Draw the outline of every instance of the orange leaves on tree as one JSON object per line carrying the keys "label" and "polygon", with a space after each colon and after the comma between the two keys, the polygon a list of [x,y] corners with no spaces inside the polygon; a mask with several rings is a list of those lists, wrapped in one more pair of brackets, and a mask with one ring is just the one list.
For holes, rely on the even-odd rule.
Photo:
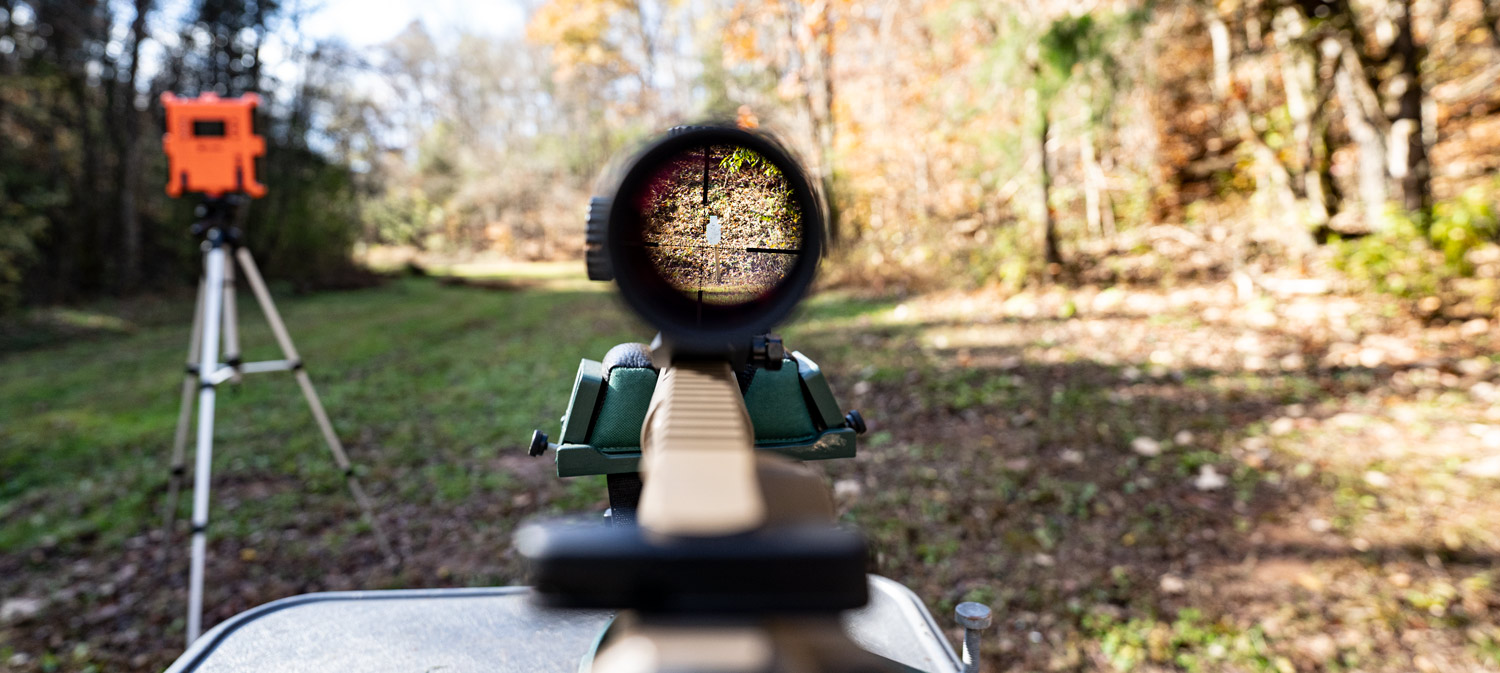
{"label": "orange leaves on tree", "polygon": [[534,13],[526,28],[527,40],[552,47],[552,60],[557,70],[555,77],[560,80],[572,79],[581,69],[603,69],[618,76],[633,74],[634,68],[617,44],[612,43],[610,33],[616,19],[627,11],[634,11],[632,3],[625,0],[547,0]]}

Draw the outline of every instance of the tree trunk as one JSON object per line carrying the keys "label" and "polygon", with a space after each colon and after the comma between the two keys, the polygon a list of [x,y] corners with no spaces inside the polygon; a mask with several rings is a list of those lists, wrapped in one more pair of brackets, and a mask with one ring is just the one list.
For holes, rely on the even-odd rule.
{"label": "tree trunk", "polygon": [[119,183],[120,234],[122,238],[120,266],[120,284],[123,291],[133,290],[140,282],[142,235],[137,197],[140,181],[142,150],[141,143],[143,112],[136,109],[138,67],[142,42],[146,36],[146,20],[151,8],[151,0],[135,0],[136,15],[131,27],[131,59],[125,86],[124,155],[120,164]]}
{"label": "tree trunk", "polygon": [[1483,0],[1482,5],[1482,15],[1485,26],[1489,36],[1489,41],[1492,47],[1500,49],[1500,0]]}
{"label": "tree trunk", "polygon": [[85,290],[95,291],[107,285],[107,240],[109,232],[97,203],[93,201],[100,191],[102,162],[101,149],[94,122],[94,100],[85,76],[81,73],[70,73],[72,98],[75,107],[73,119],[81,142],[82,174],[76,179],[75,198],[81,199],[77,211],[81,220],[78,230],[85,233],[80,256],[82,263],[80,279]]}
{"label": "tree trunk", "polygon": [[1220,15],[1215,12],[1208,12],[1206,18],[1212,45],[1214,66],[1213,91],[1216,98],[1221,100],[1229,94],[1231,82],[1231,50],[1230,33],[1226,24]]}
{"label": "tree trunk", "polygon": [[[1277,17],[1278,46],[1282,53],[1281,66],[1288,113],[1293,123],[1296,174],[1292,183],[1302,202],[1299,214],[1305,219],[1304,224],[1316,230],[1324,228],[1333,215],[1332,186],[1328,157],[1326,105],[1330,92],[1327,82],[1336,62],[1320,56],[1319,47],[1305,40],[1308,30],[1306,18],[1296,8],[1286,8]],[[1320,66],[1325,76],[1319,77]]]}
{"label": "tree trunk", "polygon": [[1391,174],[1400,181],[1404,209],[1427,216],[1430,206],[1430,171],[1423,130],[1423,101],[1425,96],[1420,76],[1421,49],[1416,43],[1412,27],[1412,0],[1403,0],[1401,14],[1397,21],[1398,34],[1392,46],[1393,54],[1401,59],[1402,67],[1396,82],[1396,90],[1400,91],[1398,112],[1391,125],[1389,150]]}
{"label": "tree trunk", "polygon": [[1324,40],[1317,50],[1321,54],[1316,76],[1313,129],[1309,151],[1310,164],[1305,176],[1308,199],[1315,218],[1321,224],[1325,226],[1341,208],[1341,197],[1332,174],[1332,154],[1334,146],[1328,110],[1328,105],[1334,95],[1334,74],[1338,67],[1338,46],[1335,40]]}
{"label": "tree trunk", "polygon": [[[1230,119],[1229,128],[1236,130],[1255,158],[1254,170],[1256,189],[1251,201],[1257,209],[1253,236],[1264,238],[1283,245],[1289,253],[1300,259],[1313,245],[1298,181],[1288,167],[1257,129],[1245,97],[1236,91],[1223,99]],[[1283,77],[1288,109],[1295,123],[1294,133],[1299,140],[1311,133],[1309,121],[1312,115],[1305,84],[1313,75],[1300,68],[1299,47],[1289,40],[1302,34],[1305,24],[1295,10],[1284,10],[1273,20],[1279,47],[1283,52]],[[1268,80],[1263,59],[1249,63],[1252,82]],[[1255,91],[1263,86],[1252,85],[1252,99],[1264,93]],[[1207,17],[1210,22],[1222,20],[1210,12]],[[1303,171],[1305,164],[1293,167]],[[1289,60],[1296,65],[1287,66]]]}
{"label": "tree trunk", "polygon": [[648,114],[656,110],[654,93],[656,41],[648,25],[645,9],[642,2],[637,1],[630,6],[636,20],[636,26],[642,52],[642,66],[638,73],[638,79],[641,88],[639,102],[640,114]]}
{"label": "tree trunk", "polygon": [[1085,214],[1088,230],[1103,239],[1105,234],[1103,223],[1101,200],[1100,170],[1098,166],[1092,131],[1081,135],[1079,144],[1080,156],[1080,171],[1083,181],[1085,205]]}
{"label": "tree trunk", "polygon": [[[1276,36],[1282,56],[1280,62],[1288,114],[1293,126],[1294,167],[1297,173],[1294,177],[1294,189],[1309,197],[1308,178],[1313,161],[1315,135],[1314,130],[1315,64],[1305,45],[1299,39],[1306,33],[1306,24],[1299,10],[1287,7],[1278,16]],[[1321,219],[1308,224],[1323,224],[1327,220],[1324,212]]]}
{"label": "tree trunk", "polygon": [[[827,223],[831,245],[839,245],[842,241],[842,231],[837,200],[834,190],[835,184],[833,159],[836,127],[833,118],[833,94],[834,86],[830,67],[824,72],[825,96],[825,122],[819,139],[822,158],[820,165],[820,176],[828,208]],[[831,66],[831,54],[826,54],[829,60],[824,62],[826,66]]]}
{"label": "tree trunk", "polygon": [[830,14],[830,2],[821,2],[816,6],[821,13],[820,19],[822,35],[814,44],[818,57],[818,68],[823,90],[820,97],[809,96],[809,105],[813,104],[813,98],[821,98],[817,103],[819,122],[817,126],[817,138],[819,153],[819,175],[828,209],[827,224],[830,243],[837,246],[841,241],[841,229],[834,191],[834,172],[833,159],[835,139],[833,62],[834,46],[834,18]]}
{"label": "tree trunk", "polygon": [[1056,276],[1063,261],[1059,248],[1055,218],[1050,205],[1051,171],[1047,148],[1047,141],[1050,130],[1050,112],[1043,108],[1037,137],[1039,157],[1039,194],[1043,231],[1045,258],[1047,265],[1046,274],[1050,277]]}
{"label": "tree trunk", "polygon": [[[796,72],[806,87],[802,101],[808,121],[808,129],[816,154],[816,170],[827,208],[825,214],[830,246],[837,245],[840,239],[840,231],[833,191],[834,184],[833,155],[834,136],[833,117],[834,86],[832,72],[834,19],[831,15],[830,3],[825,0],[808,5],[803,3],[791,3],[785,28],[791,44],[802,46],[801,59]],[[814,89],[814,83],[821,85],[820,90]],[[816,14],[817,20],[810,20]]]}
{"label": "tree trunk", "polygon": [[1351,53],[1345,55],[1335,73],[1335,87],[1345,114],[1345,123],[1358,149],[1358,191],[1365,224],[1370,231],[1376,231],[1384,227],[1384,209],[1388,200],[1385,139],[1377,125],[1379,111],[1360,91],[1362,73],[1358,71],[1358,62]]}

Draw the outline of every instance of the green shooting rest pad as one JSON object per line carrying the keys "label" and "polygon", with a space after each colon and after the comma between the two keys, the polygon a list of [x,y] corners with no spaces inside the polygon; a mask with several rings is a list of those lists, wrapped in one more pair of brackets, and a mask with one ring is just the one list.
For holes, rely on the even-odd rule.
{"label": "green shooting rest pad", "polygon": [[[562,441],[556,451],[557,476],[564,477],[637,472],[640,454],[639,435],[656,384],[657,372],[646,366],[614,366],[606,370],[604,363],[591,360],[581,361],[567,413],[563,419]],[[855,430],[847,427],[827,382],[815,362],[800,353],[793,353],[779,370],[758,369],[744,397],[754,430],[757,449],[773,451],[801,461],[853,457],[856,449]]]}

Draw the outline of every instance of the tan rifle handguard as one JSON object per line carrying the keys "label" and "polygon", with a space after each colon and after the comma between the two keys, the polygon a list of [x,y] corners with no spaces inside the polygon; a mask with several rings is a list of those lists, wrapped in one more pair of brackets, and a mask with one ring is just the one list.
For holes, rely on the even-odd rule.
{"label": "tan rifle handguard", "polygon": [[671,365],[661,370],[641,433],[643,489],[638,509],[638,523],[643,529],[661,535],[702,536],[730,535],[754,530],[766,522],[766,508],[758,480],[753,428],[732,368],[725,362],[696,362]]}

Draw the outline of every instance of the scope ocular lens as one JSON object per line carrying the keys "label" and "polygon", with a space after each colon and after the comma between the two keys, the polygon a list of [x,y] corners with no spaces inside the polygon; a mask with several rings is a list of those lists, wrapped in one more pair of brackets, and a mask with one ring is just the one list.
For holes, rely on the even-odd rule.
{"label": "scope ocular lens", "polygon": [[752,335],[764,333],[791,313],[810,287],[821,255],[823,228],[821,204],[805,171],[774,138],[760,133],[727,126],[681,127],[642,149],[619,177],[604,223],[603,236],[590,234],[605,245],[608,266],[627,304],[671,342],[676,353],[721,354],[726,344],[741,345]]}
{"label": "scope ocular lens", "polygon": [[689,147],[664,160],[639,193],[635,204],[641,227],[639,242],[657,275],[674,289],[701,305],[730,306],[753,302],[776,290],[792,271],[802,250],[804,215],[787,177],[773,162],[752,149],[726,144]]}

